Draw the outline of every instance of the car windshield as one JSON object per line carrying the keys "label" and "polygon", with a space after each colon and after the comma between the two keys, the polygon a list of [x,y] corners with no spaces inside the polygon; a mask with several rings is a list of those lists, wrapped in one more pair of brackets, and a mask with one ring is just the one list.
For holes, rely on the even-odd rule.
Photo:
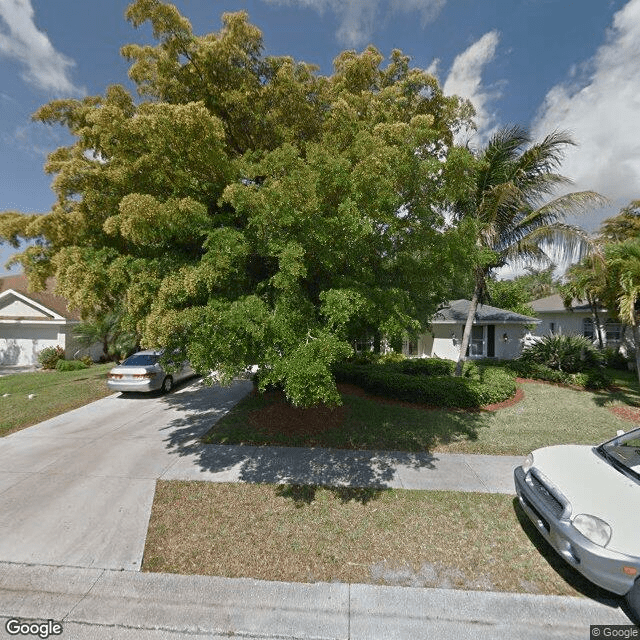
{"label": "car windshield", "polygon": [[628,432],[600,445],[597,450],[612,464],[621,471],[640,481],[640,429],[635,429]]}
{"label": "car windshield", "polygon": [[159,355],[151,354],[143,354],[139,353],[133,355],[126,359],[122,362],[121,366],[149,366],[153,365],[157,363],[159,359]]}

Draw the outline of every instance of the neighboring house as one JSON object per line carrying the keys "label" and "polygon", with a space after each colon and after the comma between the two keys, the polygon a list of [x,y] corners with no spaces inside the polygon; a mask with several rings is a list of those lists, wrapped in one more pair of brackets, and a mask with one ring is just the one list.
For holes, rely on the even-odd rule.
{"label": "neighboring house", "polygon": [[[27,278],[22,274],[17,275],[0,276],[0,365],[30,365],[38,363],[37,354],[46,347],[59,345],[65,349],[65,357],[71,359],[78,353],[85,354],[88,350],[80,350],[73,339],[72,330],[80,321],[79,316],[68,309],[66,300],[53,293],[54,283],[53,279],[48,279],[46,290],[41,292],[29,292]],[[96,359],[101,355],[92,348],[89,354]]]}
{"label": "neighboring house", "polygon": [[[536,300],[530,304],[541,320],[535,331],[535,335],[541,336],[551,334],[575,334],[587,337],[598,343],[598,335],[593,312],[588,302],[576,299],[572,300],[570,308],[566,308],[560,295],[555,294],[550,296]],[[606,309],[598,308],[597,313],[600,329],[604,344],[611,346],[619,346],[623,339],[621,323],[610,317]]]}
{"label": "neighboring house", "polygon": [[[487,305],[478,305],[473,324],[468,354],[468,358],[481,358],[514,359],[521,353],[523,339],[530,331],[530,327],[540,321],[535,318]],[[462,299],[453,301],[438,311],[431,320],[431,328],[429,332],[419,336],[418,341],[404,341],[403,354],[410,357],[436,357],[458,361],[464,328],[471,301]]]}

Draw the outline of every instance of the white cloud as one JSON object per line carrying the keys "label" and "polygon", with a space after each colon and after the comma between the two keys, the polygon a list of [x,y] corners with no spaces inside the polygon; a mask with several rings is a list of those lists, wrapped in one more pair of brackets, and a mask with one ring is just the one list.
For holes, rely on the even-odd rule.
{"label": "white cloud", "polygon": [[369,44],[377,24],[383,20],[386,6],[391,13],[407,13],[418,12],[421,17],[421,21],[424,26],[435,19],[447,0],[264,0],[270,4],[295,5],[316,10],[321,14],[328,10],[332,11],[338,16],[340,23],[336,36],[341,44],[350,47],[361,47]]}
{"label": "white cloud", "polygon": [[[486,87],[481,80],[484,67],[494,59],[497,46],[499,42],[499,33],[494,30],[487,33],[456,57],[443,87],[445,95],[457,95],[470,100],[476,111],[475,121],[477,128],[477,136],[482,142],[488,138],[494,130],[495,116],[490,111],[490,103],[500,97],[500,92],[494,87]],[[461,132],[458,142],[463,142],[469,132]],[[430,66],[437,69],[437,60]]]}
{"label": "white cloud", "polygon": [[576,70],[569,70],[567,82],[549,90],[531,131],[537,140],[552,131],[558,129],[570,131],[579,146],[569,150],[561,171],[575,181],[574,190],[588,189],[595,190],[608,197],[617,208],[640,196],[640,187],[640,89],[640,0],[630,0],[615,16],[605,41],[593,58]]}
{"label": "white cloud", "polygon": [[0,55],[18,60],[25,68],[22,78],[37,88],[59,95],[84,93],[74,86],[69,76],[69,71],[75,64],[72,60],[55,50],[46,34],[37,29],[34,20],[34,11],[30,0],[0,0]]}

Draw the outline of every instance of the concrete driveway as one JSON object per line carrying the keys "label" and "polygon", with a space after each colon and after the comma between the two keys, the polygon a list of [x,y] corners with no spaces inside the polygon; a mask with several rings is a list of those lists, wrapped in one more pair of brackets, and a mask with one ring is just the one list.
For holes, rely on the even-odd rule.
{"label": "concrete driveway", "polygon": [[140,570],[156,480],[183,456],[193,452],[194,440],[251,390],[250,381],[238,381],[228,388],[202,386],[196,381],[167,396],[144,396],[126,397],[116,394],[0,439],[0,561],[67,566]]}

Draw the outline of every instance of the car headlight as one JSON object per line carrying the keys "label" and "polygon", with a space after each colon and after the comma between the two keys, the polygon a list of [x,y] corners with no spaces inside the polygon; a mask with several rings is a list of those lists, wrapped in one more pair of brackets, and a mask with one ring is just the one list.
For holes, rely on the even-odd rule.
{"label": "car headlight", "polygon": [[534,461],[533,453],[529,453],[525,458],[522,464],[522,468],[525,474],[530,470],[533,465]]}
{"label": "car headlight", "polygon": [[600,546],[605,547],[611,539],[612,531],[610,525],[596,516],[585,514],[579,514],[572,521],[573,526],[584,536],[594,543]]}

